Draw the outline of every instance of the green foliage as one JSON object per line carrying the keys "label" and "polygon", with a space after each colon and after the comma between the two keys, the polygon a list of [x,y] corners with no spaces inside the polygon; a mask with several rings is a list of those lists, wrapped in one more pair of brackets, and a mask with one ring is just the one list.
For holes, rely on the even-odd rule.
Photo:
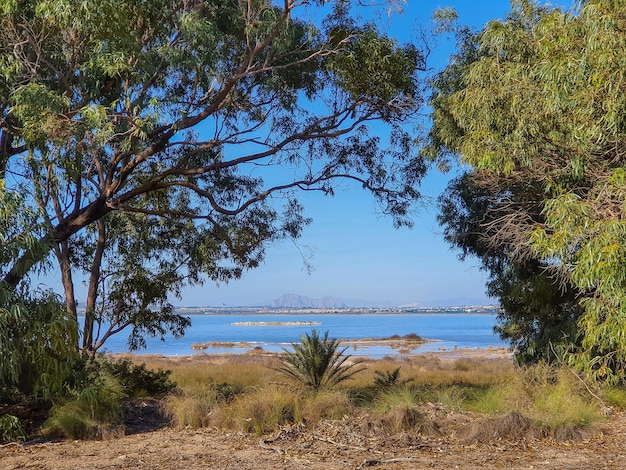
{"label": "green foliage", "polygon": [[626,410],[626,390],[623,386],[619,387],[613,386],[608,386],[603,388],[602,392],[602,396],[606,401],[608,405],[616,408],[619,410]]}
{"label": "green foliage", "polygon": [[500,415],[512,412],[519,412],[533,420],[537,426],[553,433],[570,428],[584,427],[602,420],[604,416],[601,410],[601,403],[594,394],[590,393],[592,384],[585,384],[570,368],[550,366],[544,362],[533,366],[520,368],[513,380],[483,388],[470,396],[464,408],[477,412]]}
{"label": "green foliage", "polygon": [[[0,221],[1,241],[20,241],[0,247],[0,278],[12,292],[46,261],[57,261],[69,315],[77,317],[73,279],[86,278],[88,286],[81,347],[93,356],[113,333],[129,332],[129,349],[144,347],[146,336],[182,335],[190,320],[175,313],[171,301],[185,286],[233,280],[262,263],[267,245],[283,239],[296,239],[310,222],[296,197],[296,190],[314,190],[331,195],[337,182],[345,180],[367,189],[397,225],[410,225],[410,208],[421,197],[416,187],[427,169],[408,130],[422,101],[418,72],[425,70],[424,55],[412,45],[402,45],[383,34],[374,24],[361,22],[350,14],[352,1],[337,0],[331,9],[322,2],[292,2],[205,0],[194,2],[103,0],[95,8],[90,1],[30,0],[4,3],[0,9],[0,176],[13,175],[2,187]],[[373,135],[370,124],[377,120],[387,129]]]}
{"label": "green foliage", "polygon": [[420,396],[417,390],[409,386],[403,386],[401,387],[397,387],[384,391],[375,399],[375,407],[382,411],[388,411],[394,408],[412,408],[420,403]]}
{"label": "green foliage", "polygon": [[528,202],[541,199],[535,187],[527,181],[519,184],[506,178],[499,178],[497,184],[489,178],[484,178],[482,173],[471,172],[452,180],[439,200],[440,214],[437,218],[444,228],[444,237],[454,247],[460,249],[462,259],[468,256],[477,256],[481,261],[483,270],[488,271],[487,292],[490,296],[499,300],[500,310],[495,330],[504,339],[509,341],[519,363],[531,363],[543,360],[553,361],[561,358],[570,347],[580,342],[577,321],[583,310],[579,303],[580,292],[570,283],[560,282],[554,276],[549,264],[541,261],[533,252],[524,248],[524,234],[533,222],[539,223],[543,220],[539,208],[531,206]]}
{"label": "green foliage", "polygon": [[0,442],[9,442],[14,441],[21,440],[25,439],[25,433],[21,422],[19,418],[15,416],[8,414],[0,416]]}
{"label": "green foliage", "polygon": [[278,370],[303,387],[316,391],[326,388],[331,388],[342,382],[350,379],[364,368],[358,366],[358,361],[350,360],[352,356],[344,354],[347,348],[340,349],[338,340],[328,337],[328,331],[321,337],[315,329],[301,336],[301,343],[292,343],[293,352],[285,349],[285,354],[281,356],[281,366]]}
{"label": "green foliage", "polygon": [[71,439],[100,437],[105,434],[112,424],[120,423],[121,417],[121,401],[124,396],[124,387],[114,376],[102,371],[92,371],[87,374],[86,381],[73,391],[71,398],[63,400],[52,409],[50,418],[45,422],[43,430],[45,434],[54,435],[62,435]]}
{"label": "green foliage", "polygon": [[176,384],[170,380],[171,371],[162,369],[154,370],[148,369],[145,364],[137,365],[131,359],[123,358],[116,360],[110,360],[104,356],[98,358],[94,365],[99,374],[106,374],[115,377],[119,382],[126,397],[140,397],[144,396],[157,397],[165,395],[176,388]]}
{"label": "green foliage", "polygon": [[79,362],[79,356],[76,348],[77,340],[77,326],[74,319],[69,317],[57,297],[48,292],[37,295],[29,299],[24,297],[20,298],[8,297],[10,305],[0,306],[0,381],[3,385],[0,389],[0,396],[8,394],[13,390],[25,395],[37,394],[46,397],[66,394],[75,374],[75,367]]}
{"label": "green foliage", "polygon": [[265,388],[261,390],[256,390],[238,397],[230,404],[222,409],[217,413],[220,420],[229,427],[238,427],[246,432],[253,432],[258,435],[276,431],[282,426],[299,422],[300,418],[300,403],[299,396],[282,388]]}
{"label": "green foliage", "polygon": [[[492,21],[479,33],[466,39],[457,60],[438,77],[432,99],[435,122],[427,155],[445,161],[452,155],[472,166],[471,175],[482,182],[492,196],[485,221],[479,223],[485,245],[498,251],[506,266],[515,268],[517,261],[531,261],[568,293],[562,301],[577,301],[581,308],[557,308],[549,324],[541,325],[533,349],[546,349],[553,338],[560,333],[567,336],[560,349],[568,352],[569,363],[598,379],[614,383],[626,380],[626,324],[623,320],[626,282],[623,266],[626,258],[625,243],[623,170],[626,164],[621,147],[626,132],[626,99],[624,73],[626,63],[624,2],[600,0],[581,2],[576,10],[567,12],[525,0],[514,2],[512,13],[503,21]],[[521,289],[549,292],[544,281],[535,273],[532,278],[510,279]],[[513,321],[507,331],[515,331],[518,321]]]}

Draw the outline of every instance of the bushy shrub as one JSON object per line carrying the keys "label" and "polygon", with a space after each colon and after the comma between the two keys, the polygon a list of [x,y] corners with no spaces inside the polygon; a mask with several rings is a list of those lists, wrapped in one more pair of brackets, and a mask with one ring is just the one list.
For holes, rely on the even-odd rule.
{"label": "bushy shrub", "polygon": [[218,407],[215,411],[215,422],[220,425],[249,432],[253,432],[259,435],[273,432],[279,429],[281,425],[292,424],[301,421],[301,396],[283,387],[267,387],[262,389],[249,392],[241,395],[231,402]]}
{"label": "bushy shrub", "polygon": [[52,410],[51,415],[44,425],[44,434],[53,435],[61,435],[73,439],[99,437],[108,432],[112,425],[117,425],[121,420],[121,401],[124,396],[124,389],[118,380],[107,372],[100,371],[96,374],[89,374],[89,382],[79,390],[75,391],[73,398],[61,400]]}
{"label": "bushy shrub", "polygon": [[0,442],[8,442],[25,439],[25,432],[23,428],[22,424],[19,418],[9,414],[5,414],[7,415],[0,416]]}
{"label": "bushy shrub", "polygon": [[110,360],[103,356],[97,360],[98,366],[104,371],[117,378],[124,390],[125,395],[129,397],[135,397],[148,396],[155,397],[162,396],[168,393],[176,387],[176,383],[170,380],[171,371],[159,369],[155,371],[147,368],[145,364],[138,365],[128,358],[124,358],[117,360]]}

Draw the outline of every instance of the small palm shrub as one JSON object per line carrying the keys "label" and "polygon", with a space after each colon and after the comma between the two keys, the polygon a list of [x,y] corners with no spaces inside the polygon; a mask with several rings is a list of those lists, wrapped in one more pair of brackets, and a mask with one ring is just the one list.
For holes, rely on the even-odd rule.
{"label": "small palm shrub", "polygon": [[409,378],[400,379],[400,366],[390,371],[375,370],[374,386],[379,389],[385,390],[386,389],[403,386],[415,379]]}
{"label": "small palm shrub", "polygon": [[326,388],[331,388],[342,382],[350,379],[364,368],[358,366],[360,361],[348,361],[352,356],[344,354],[347,348],[340,349],[338,339],[328,338],[328,330],[322,337],[315,329],[309,334],[302,334],[300,344],[292,343],[293,351],[284,350],[285,354],[281,358],[281,366],[276,369],[301,386],[316,391]]}

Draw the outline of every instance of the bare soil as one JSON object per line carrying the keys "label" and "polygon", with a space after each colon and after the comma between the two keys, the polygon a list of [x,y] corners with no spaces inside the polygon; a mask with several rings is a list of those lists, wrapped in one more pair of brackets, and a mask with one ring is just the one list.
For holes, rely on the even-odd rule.
{"label": "bare soil", "polygon": [[[529,431],[523,417],[519,415],[508,415],[498,423],[470,414],[452,412],[433,404],[426,404],[420,411],[430,425],[410,433],[391,434],[380,427],[380,422],[367,415],[347,416],[338,421],[322,422],[309,428],[303,425],[288,426],[271,436],[258,436],[215,429],[183,430],[171,428],[160,413],[157,400],[137,400],[125,405],[125,435],[111,435],[101,440],[81,441],[49,441],[37,440],[27,443],[13,443],[0,446],[0,469],[187,469],[321,469],[328,470],[369,468],[400,469],[432,468],[437,469],[622,469],[626,467],[626,413],[611,413],[603,423],[581,432],[577,431],[557,439],[538,436]],[[497,350],[466,355],[502,356],[503,352]]]}

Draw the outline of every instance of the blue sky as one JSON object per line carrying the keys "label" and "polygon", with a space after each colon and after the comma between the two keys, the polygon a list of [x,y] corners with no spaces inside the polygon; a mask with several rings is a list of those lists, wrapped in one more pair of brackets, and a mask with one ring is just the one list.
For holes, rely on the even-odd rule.
{"label": "blue sky", "polygon": [[[452,174],[444,175],[433,169],[422,183],[421,192],[433,201],[414,216],[414,229],[394,229],[391,220],[379,215],[373,198],[357,187],[338,192],[333,198],[308,193],[300,198],[313,222],[305,231],[297,246],[290,242],[276,244],[268,249],[265,263],[255,270],[245,273],[242,279],[218,286],[208,283],[201,287],[186,289],[177,305],[192,306],[237,306],[265,304],[285,293],[295,293],[314,298],[331,296],[372,302],[388,302],[394,305],[413,303],[422,306],[439,306],[495,303],[485,295],[486,274],[480,270],[478,260],[459,261],[457,255],[444,241],[436,219],[434,200],[444,189]],[[403,41],[410,40],[410,32],[418,26],[428,27],[432,13],[438,7],[455,7],[461,23],[480,28],[491,19],[503,18],[510,9],[509,0],[471,1],[467,0],[435,1],[409,0],[402,15],[390,17],[386,26],[391,35]],[[430,67],[440,68],[446,65],[453,46],[451,42],[440,39],[430,58]],[[308,273],[303,264],[302,255],[309,257],[314,270]],[[564,0],[552,4],[571,5]]]}

